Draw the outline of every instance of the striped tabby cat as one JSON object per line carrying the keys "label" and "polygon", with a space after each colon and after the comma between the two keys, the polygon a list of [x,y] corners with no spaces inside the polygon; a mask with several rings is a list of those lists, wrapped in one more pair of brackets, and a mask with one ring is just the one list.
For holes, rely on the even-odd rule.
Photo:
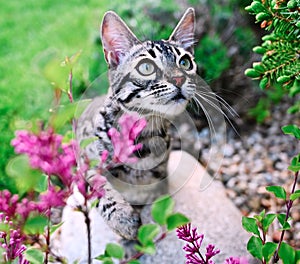
{"label": "striped tabby cat", "polygon": [[[118,15],[110,11],[106,13],[103,19],[101,30],[101,36],[105,57],[108,64],[110,88],[107,96],[94,99],[79,119],[77,135],[79,141],[96,136],[98,139],[84,150],[90,159],[98,158],[105,149],[113,153],[112,144],[107,133],[110,128],[116,124],[119,116],[123,113],[137,112],[147,120],[147,126],[137,140],[143,144],[143,148],[137,154],[138,162],[134,164],[124,164],[113,167],[106,176],[108,180],[105,186],[106,196],[100,199],[99,210],[104,219],[113,230],[123,237],[130,240],[136,238],[137,230],[141,223],[139,213],[140,206],[149,203],[159,196],[168,192],[167,171],[167,164],[170,148],[170,139],[168,131],[169,122],[185,110],[187,105],[195,95],[196,85],[196,65],[193,55],[195,17],[193,8],[189,8],[185,13],[168,40],[140,42]],[[90,172],[90,178],[94,174]]]}

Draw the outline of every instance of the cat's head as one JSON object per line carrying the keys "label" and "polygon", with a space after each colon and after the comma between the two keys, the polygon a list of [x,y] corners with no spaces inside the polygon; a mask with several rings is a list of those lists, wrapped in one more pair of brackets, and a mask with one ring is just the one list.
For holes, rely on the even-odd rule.
{"label": "cat's head", "polygon": [[174,116],[184,111],[187,104],[194,95],[196,87],[195,81],[196,75],[196,64],[194,60],[193,54],[195,19],[194,9],[189,8],[185,13],[172,33],[168,40],[152,41],[141,42],[137,38],[116,13],[109,11],[104,16],[101,28],[101,36],[105,58],[109,66],[109,78],[113,96],[123,105],[125,109],[136,110],[142,114],[152,112]]}

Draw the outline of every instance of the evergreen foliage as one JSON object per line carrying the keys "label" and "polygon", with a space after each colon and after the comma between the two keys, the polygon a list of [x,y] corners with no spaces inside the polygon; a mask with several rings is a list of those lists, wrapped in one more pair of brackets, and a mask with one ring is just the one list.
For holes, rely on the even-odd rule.
{"label": "evergreen foliage", "polygon": [[[253,62],[253,67],[244,72],[249,77],[260,80],[259,86],[262,90],[280,86],[283,91],[282,95],[286,93],[290,96],[293,97],[300,93],[300,0],[255,0],[245,9],[250,13],[255,15],[256,21],[260,24],[261,28],[268,30],[270,34],[263,36],[261,46],[257,46],[253,48],[254,52],[262,55],[261,62]],[[294,113],[300,111],[300,102],[290,108],[289,112]]]}

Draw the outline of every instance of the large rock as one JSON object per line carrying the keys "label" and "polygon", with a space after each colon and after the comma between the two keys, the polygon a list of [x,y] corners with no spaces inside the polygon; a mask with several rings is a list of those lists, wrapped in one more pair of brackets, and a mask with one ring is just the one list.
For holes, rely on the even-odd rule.
{"label": "large rock", "polygon": [[[247,233],[242,229],[241,224],[242,215],[229,199],[226,197],[225,190],[221,183],[213,179],[197,161],[191,156],[184,152],[177,151],[171,153],[169,164],[169,171],[170,193],[176,201],[176,210],[188,216],[191,220],[193,226],[197,226],[199,232],[205,235],[202,248],[205,253],[205,246],[210,243],[215,245],[222,251],[214,259],[216,263],[223,263],[226,258],[230,256],[245,256],[249,257],[246,250],[246,243],[249,237]],[[71,264],[76,260],[80,259],[80,263],[86,263],[87,246],[86,228],[82,214],[74,211],[71,207],[68,206],[64,209],[63,218],[64,223],[60,231],[60,235],[53,238],[53,246],[60,255],[65,256]],[[172,232],[157,245],[157,253],[152,256],[143,256],[140,261],[146,264],[185,263],[184,251],[182,250],[183,242],[177,239],[175,232]],[[109,229],[103,221],[97,212],[93,209],[90,215],[92,223],[92,255],[96,256],[104,252],[105,245],[110,242],[119,242],[120,238]],[[95,261],[92,263],[99,263]]]}

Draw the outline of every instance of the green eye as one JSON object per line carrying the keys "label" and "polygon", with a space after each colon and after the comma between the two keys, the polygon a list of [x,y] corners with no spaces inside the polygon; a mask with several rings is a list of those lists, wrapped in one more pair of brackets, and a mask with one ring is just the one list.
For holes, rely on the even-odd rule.
{"label": "green eye", "polygon": [[150,75],[154,73],[156,69],[156,66],[152,61],[148,60],[144,60],[142,61],[138,64],[136,68],[138,72],[142,75],[146,76]]}
{"label": "green eye", "polygon": [[179,60],[179,64],[182,69],[187,70],[191,70],[193,66],[190,58],[186,55],[184,56]]}

